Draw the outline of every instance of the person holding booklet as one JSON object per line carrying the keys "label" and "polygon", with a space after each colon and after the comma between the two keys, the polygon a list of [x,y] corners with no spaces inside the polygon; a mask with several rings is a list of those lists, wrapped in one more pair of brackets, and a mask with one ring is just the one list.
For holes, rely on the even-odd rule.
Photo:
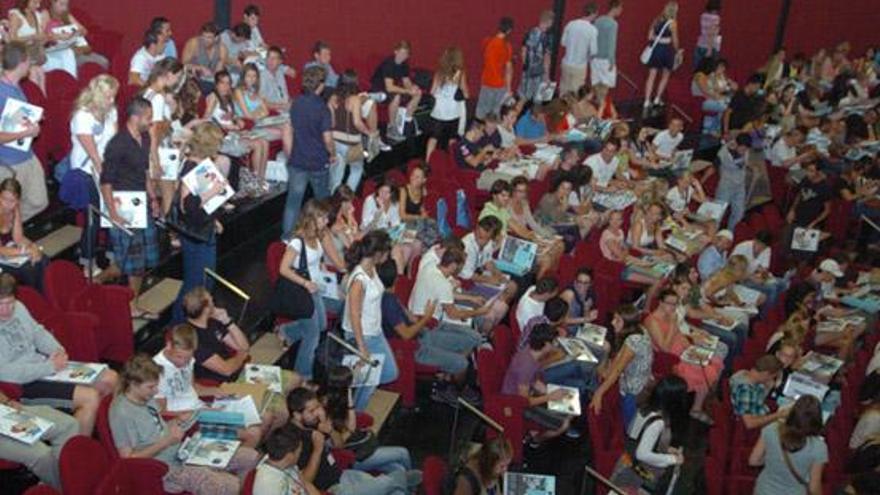
{"label": "person holding booklet", "polygon": [[58,462],[61,451],[68,440],[79,433],[79,425],[74,418],[51,407],[45,406],[25,406],[18,402],[11,399],[0,390],[0,412],[6,407],[48,422],[52,425],[48,431],[44,432],[38,440],[32,443],[24,442],[0,429],[0,459],[22,464],[26,467],[44,483],[56,489],[61,491],[61,482]]}
{"label": "person holding booklet", "polygon": [[[149,132],[153,118],[151,102],[136,96],[126,106],[127,123],[110,141],[104,154],[104,162],[100,179],[102,196],[107,213],[115,224],[110,230],[110,238],[115,261],[120,270],[128,279],[128,284],[135,296],[132,302],[131,312],[133,318],[154,319],[158,316],[137,307],[137,303],[144,273],[158,264],[159,250],[156,227],[153,219],[162,213],[153,183],[150,179],[150,161],[151,139]],[[117,193],[137,193],[145,199],[144,204],[135,204],[133,208],[146,210],[146,222],[143,228],[133,229],[120,210],[121,200],[117,201]],[[129,226],[130,236],[117,226]]]}
{"label": "person holding booklet", "polygon": [[[182,303],[184,295],[194,288],[200,285],[205,278],[205,269],[216,270],[217,236],[223,234],[223,226],[218,219],[220,209],[216,207],[217,199],[224,200],[231,192],[231,188],[223,176],[218,172],[205,183],[205,187],[194,192],[187,184],[187,177],[197,168],[206,163],[210,164],[217,158],[223,139],[223,132],[217,124],[208,122],[197,124],[185,146],[184,152],[186,156],[180,175],[185,180],[181,181],[179,194],[176,198],[174,208],[179,209],[178,226],[181,231],[180,239],[182,248],[183,270],[182,284],[173,309],[173,321],[179,322],[184,320]],[[209,277],[208,284],[213,281]],[[203,181],[199,180],[200,187]]]}
{"label": "person holding booklet", "polygon": [[[29,149],[17,147],[22,140],[31,140],[39,135],[41,131],[39,122],[32,122],[25,119],[17,124],[18,129],[13,131],[5,129],[0,130],[0,179],[13,176],[21,183],[23,191],[21,209],[22,221],[26,222],[45,209],[49,204],[44,169],[36,155]],[[21,42],[13,41],[4,44],[2,54],[2,67],[3,73],[0,79],[0,109],[5,113],[6,105],[12,101],[27,103],[27,98],[18,83],[28,75],[32,62],[28,53],[28,46]],[[7,120],[5,115],[2,120]]]}
{"label": "person holding booklet", "polygon": [[256,466],[260,456],[255,450],[244,446],[238,447],[227,466],[222,470],[184,464],[178,457],[178,452],[186,433],[184,422],[190,418],[182,417],[167,422],[163,419],[155,399],[158,389],[162,368],[147,355],[139,354],[132,357],[126,364],[122,374],[120,391],[114,398],[109,410],[109,422],[114,444],[121,458],[153,458],[167,465],[169,469],[163,478],[164,490],[174,493],[185,491],[198,495],[237,495],[241,488],[241,477]]}
{"label": "person holding booklet", "polygon": [[4,271],[13,275],[19,281],[42,292],[43,284],[43,274],[48,261],[43,255],[41,247],[27,238],[24,233],[20,207],[22,190],[19,182],[14,178],[8,178],[0,181],[0,267]]}
{"label": "person holding booklet", "polygon": [[92,433],[99,404],[102,396],[111,393],[116,386],[117,374],[106,368],[88,385],[49,380],[54,374],[67,368],[69,359],[65,350],[50,332],[34,320],[24,305],[15,298],[16,283],[12,275],[4,273],[0,275],[0,381],[20,384],[22,388],[22,399],[29,404],[43,404],[73,410],[80,427],[80,433],[87,435]]}
{"label": "person holding booklet", "polygon": [[257,466],[253,489],[252,493],[263,495],[320,495],[321,493],[312,483],[304,479],[303,475],[297,464],[303,453],[303,442],[301,436],[287,428],[272,433],[267,439],[263,447],[267,456],[266,460]]}

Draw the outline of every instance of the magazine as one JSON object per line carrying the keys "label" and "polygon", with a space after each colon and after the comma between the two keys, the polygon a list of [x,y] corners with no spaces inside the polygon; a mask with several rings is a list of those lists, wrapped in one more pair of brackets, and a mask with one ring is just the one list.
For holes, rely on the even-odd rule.
{"label": "magazine", "polygon": [[555,476],[549,476],[533,474],[506,472],[504,476],[504,486],[503,495],[556,495]]}
{"label": "magazine", "polygon": [[221,397],[214,400],[211,407],[226,412],[242,414],[244,426],[260,425],[262,422],[258,408],[254,400],[249,394],[240,398]]}
{"label": "magazine", "polygon": [[828,386],[816,381],[808,375],[798,372],[794,372],[788,378],[783,389],[783,395],[796,401],[801,395],[812,395],[821,401],[825,396],[829,390]]}
{"label": "magazine", "polygon": [[729,203],[711,200],[707,200],[701,203],[694,216],[693,217],[709,221],[720,222],[724,215]]}
{"label": "magazine", "polygon": [[[43,113],[43,108],[30,104],[14,98],[8,98],[0,116],[0,131],[8,133],[20,132],[24,130],[26,123],[36,124],[42,119]],[[23,138],[5,143],[2,145],[22,151],[29,151],[34,137],[25,137]]]}
{"label": "magazine", "polygon": [[385,357],[382,353],[370,356],[373,361],[372,363],[365,363],[359,356],[352,354],[343,356],[342,365],[351,368],[353,373],[352,387],[374,387],[379,385],[381,371],[383,367]]}
{"label": "magazine", "polygon": [[842,367],[843,361],[834,357],[818,353],[814,351],[810,351],[802,360],[799,370],[810,375],[818,380],[827,381]]}
{"label": "magazine", "polygon": [[817,252],[819,245],[821,235],[821,231],[814,229],[808,229],[800,227],[796,227],[792,236],[791,249],[809,252]]}
{"label": "magazine", "polygon": [[182,161],[182,156],[179,149],[170,147],[159,147],[158,150],[159,159],[161,170],[161,180],[174,181],[178,180]]}
{"label": "magazine", "polygon": [[233,196],[235,192],[221,172],[216,167],[213,161],[209,159],[206,159],[201,162],[192,170],[183,177],[182,180],[192,194],[200,195],[209,190],[217,184],[223,185],[222,191],[203,204],[202,208],[209,214],[213,213]]}
{"label": "magazine", "polygon": [[[27,255],[19,255],[17,256],[0,256],[0,265],[7,266],[14,268],[18,268],[26,264],[31,258]],[[15,247],[14,245],[10,247]]]}
{"label": "magazine", "polygon": [[700,366],[705,366],[709,364],[714,353],[714,351],[698,345],[692,345],[687,348],[680,356],[681,361]]}
{"label": "magazine", "polygon": [[95,382],[103,371],[109,367],[105,364],[101,363],[88,363],[69,361],[66,368],[42,379],[48,381],[78,384],[90,384]]}
{"label": "magazine", "polygon": [[282,388],[281,367],[270,365],[248,364],[245,368],[245,382],[253,384],[265,384],[270,392],[282,393]]}
{"label": "magazine", "polygon": [[547,384],[547,391],[548,394],[558,390],[563,390],[568,393],[564,399],[556,401],[549,401],[547,404],[548,410],[557,412],[571,416],[578,416],[581,414],[580,395],[577,388],[551,384]]}
{"label": "magazine", "polygon": [[[52,44],[46,47],[45,51],[48,52],[58,51],[74,47],[88,47],[88,42],[81,34],[65,40],[56,41]],[[77,34],[77,26],[68,23],[67,25],[57,26],[51,29],[52,34],[56,35],[71,34]]]}
{"label": "magazine", "polygon": [[555,93],[558,84],[554,81],[542,81],[539,85],[535,98],[536,101],[544,102],[548,102],[552,100]]}
{"label": "magazine", "polygon": [[577,331],[576,338],[584,341],[593,346],[601,348],[605,345],[607,334],[607,329],[606,327],[590,323],[586,323]]}
{"label": "magazine", "polygon": [[624,210],[637,201],[636,195],[632,191],[626,190],[625,191],[609,192],[596,192],[593,197],[593,203],[606,209],[620,211]]}
{"label": "magazine", "polygon": [[[144,229],[147,227],[148,215],[148,204],[146,192],[122,191],[113,191],[113,197],[116,214],[120,217],[128,229]],[[101,220],[101,228],[107,228],[113,227],[112,223],[102,215]],[[102,212],[109,216],[109,210],[103,200],[103,195],[101,195],[101,204]]]}
{"label": "magazine", "polygon": [[504,241],[496,262],[496,267],[501,271],[510,274],[521,276],[530,271],[534,263],[537,253],[538,248],[536,243],[511,236],[507,236]]}
{"label": "magazine", "polygon": [[688,170],[693,159],[694,149],[688,150],[680,150],[675,152],[672,158],[671,167],[672,170]]}
{"label": "magazine", "polygon": [[760,291],[748,287],[737,283],[732,289],[741,302],[748,306],[756,306],[762,294]]}
{"label": "magazine", "polygon": [[178,457],[188,465],[209,467],[220,469],[226,468],[242,442],[235,440],[210,439],[202,437],[199,433],[186,439],[180,447],[178,451]]}
{"label": "magazine", "polygon": [[572,338],[560,337],[558,340],[559,344],[569,357],[574,360],[591,363],[597,363],[598,360],[591,350],[586,342],[577,338]]}
{"label": "magazine", "polygon": [[26,411],[20,411],[6,405],[0,405],[0,435],[31,445],[35,443],[47,432],[52,428],[53,423]]}
{"label": "magazine", "polygon": [[322,296],[330,299],[339,300],[343,299],[336,274],[332,272],[320,270],[315,278],[315,282],[319,287],[319,291]]}

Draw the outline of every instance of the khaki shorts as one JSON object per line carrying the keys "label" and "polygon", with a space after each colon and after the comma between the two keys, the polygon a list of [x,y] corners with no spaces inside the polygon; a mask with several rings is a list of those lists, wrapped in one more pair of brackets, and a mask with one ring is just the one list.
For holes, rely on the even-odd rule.
{"label": "khaki shorts", "polygon": [[585,84],[587,68],[585,67],[570,66],[562,63],[561,70],[561,75],[559,87],[559,94],[562,95],[572,92],[576,92],[579,88]]}

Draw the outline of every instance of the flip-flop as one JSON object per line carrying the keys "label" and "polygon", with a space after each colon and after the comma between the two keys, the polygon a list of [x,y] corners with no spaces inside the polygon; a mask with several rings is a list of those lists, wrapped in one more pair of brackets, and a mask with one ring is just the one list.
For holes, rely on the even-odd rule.
{"label": "flip-flop", "polygon": [[159,316],[154,313],[141,309],[137,309],[132,312],[131,319],[138,319],[150,321],[154,321],[158,320]]}

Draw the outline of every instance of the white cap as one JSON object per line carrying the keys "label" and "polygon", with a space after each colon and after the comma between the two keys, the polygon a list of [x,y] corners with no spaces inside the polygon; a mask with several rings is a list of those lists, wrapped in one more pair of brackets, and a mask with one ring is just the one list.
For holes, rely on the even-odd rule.
{"label": "white cap", "polygon": [[733,234],[730,230],[726,229],[722,229],[716,233],[716,236],[719,237],[726,239],[731,242],[734,238]]}
{"label": "white cap", "polygon": [[819,266],[819,269],[823,271],[831,274],[838,278],[843,277],[844,275],[838,262],[830,258],[826,258],[828,259],[823,260]]}

